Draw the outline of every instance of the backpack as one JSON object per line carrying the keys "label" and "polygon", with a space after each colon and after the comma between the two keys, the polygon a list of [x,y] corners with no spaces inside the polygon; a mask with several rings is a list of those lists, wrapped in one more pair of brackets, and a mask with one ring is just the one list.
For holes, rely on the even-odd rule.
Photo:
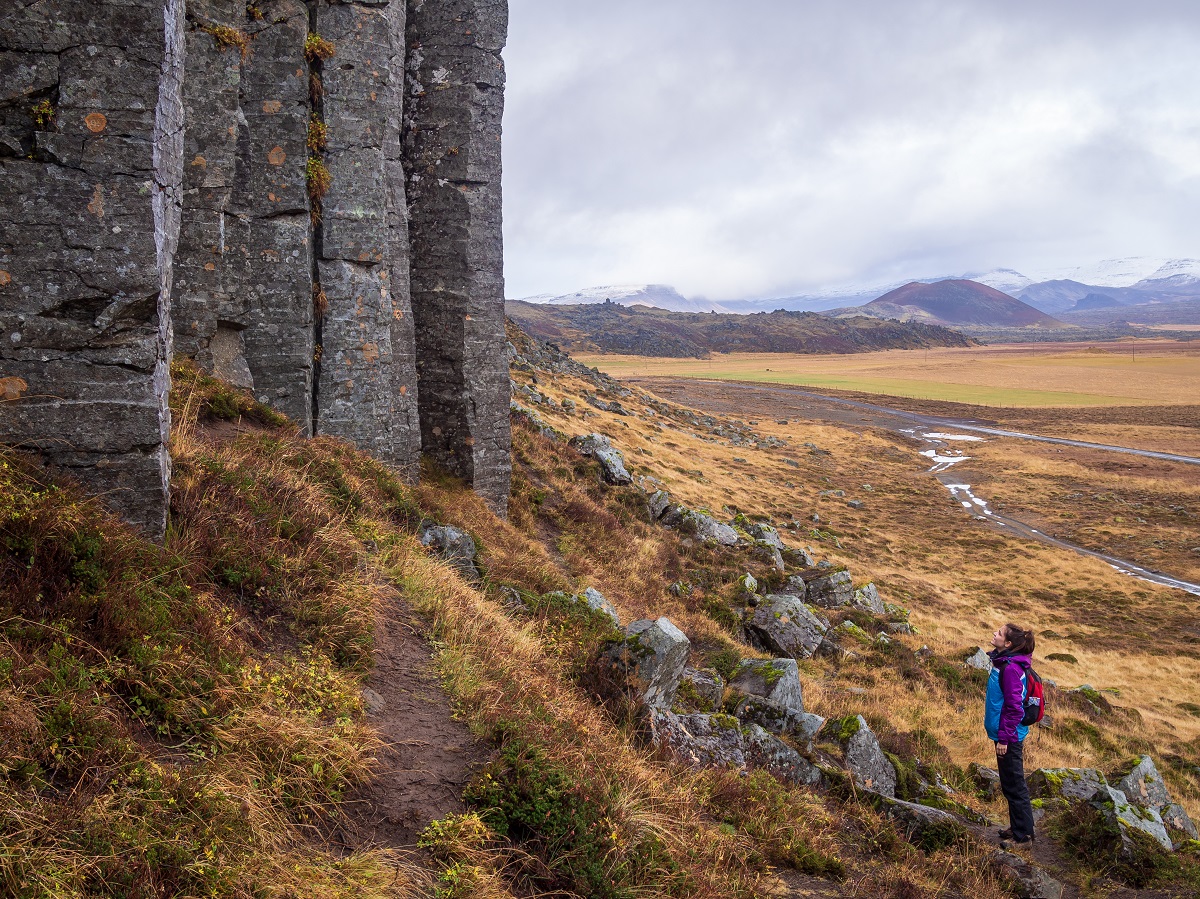
{"label": "backpack", "polygon": [[[1043,681],[1030,665],[1018,662],[1026,673],[1026,694],[1023,704],[1023,715],[1020,724],[1028,728],[1038,723],[1043,719],[1045,710],[1045,699]],[[1007,664],[1009,660],[1001,660],[1001,664]]]}

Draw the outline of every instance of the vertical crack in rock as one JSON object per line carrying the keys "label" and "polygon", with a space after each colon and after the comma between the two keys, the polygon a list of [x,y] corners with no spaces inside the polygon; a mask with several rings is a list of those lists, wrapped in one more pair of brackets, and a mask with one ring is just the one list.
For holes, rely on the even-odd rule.
{"label": "vertical crack in rock", "polygon": [[504,65],[500,55],[508,32],[506,0],[409,0],[407,33],[409,46],[405,154],[412,248],[411,286],[418,360],[420,418],[423,447],[435,463],[471,482],[501,515],[505,512],[511,475],[508,376],[504,349],[500,126],[503,112]]}
{"label": "vertical crack in rock", "polygon": [[0,54],[11,64],[0,86],[0,230],[0,379],[10,386],[0,404],[0,441],[42,452],[53,466],[70,471],[129,519],[156,536],[165,528],[170,461],[166,452],[171,270],[178,227],[182,67],[184,61],[182,0],[128,0],[118,4],[20,4],[0,18]]}
{"label": "vertical crack in rock", "polygon": [[324,162],[325,138],[323,61],[327,52],[336,52],[320,36],[318,16],[318,8],[322,0],[308,0],[308,32],[305,43],[305,54],[308,64],[309,97],[310,105],[306,137],[306,184],[310,201],[311,272],[313,305],[313,366],[311,388],[311,432],[314,436],[321,432],[320,401],[322,362],[324,349],[323,328],[327,310],[327,296],[322,288],[320,262],[323,243],[323,201],[328,189],[330,176]]}

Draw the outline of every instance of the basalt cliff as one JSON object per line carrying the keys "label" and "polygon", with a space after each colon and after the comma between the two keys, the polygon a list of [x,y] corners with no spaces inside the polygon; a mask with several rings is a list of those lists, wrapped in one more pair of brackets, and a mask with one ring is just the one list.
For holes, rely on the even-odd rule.
{"label": "basalt cliff", "polygon": [[339,436],[411,475],[421,455],[470,482],[503,514],[510,476],[509,389],[504,333],[500,175],[506,0],[1,0],[0,25],[0,442],[39,452],[151,533],[162,533],[168,508],[170,361],[180,353],[297,421],[304,433]]}

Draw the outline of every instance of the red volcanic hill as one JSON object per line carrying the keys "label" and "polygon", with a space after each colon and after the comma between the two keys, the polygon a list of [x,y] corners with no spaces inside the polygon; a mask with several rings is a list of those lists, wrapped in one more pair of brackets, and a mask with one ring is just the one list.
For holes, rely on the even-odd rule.
{"label": "red volcanic hill", "polygon": [[949,326],[1005,328],[1062,328],[1068,326],[1022,301],[993,288],[973,281],[959,279],[929,283],[913,282],[896,289],[855,310],[872,315]]}

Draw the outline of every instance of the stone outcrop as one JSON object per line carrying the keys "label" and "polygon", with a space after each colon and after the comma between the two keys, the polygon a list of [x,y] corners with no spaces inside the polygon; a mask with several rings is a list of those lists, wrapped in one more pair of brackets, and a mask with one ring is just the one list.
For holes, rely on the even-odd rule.
{"label": "stone outcrop", "polygon": [[503,251],[501,220],[501,122],[504,92],[504,66],[500,54],[507,37],[507,3],[502,0],[408,1],[409,81],[404,150],[413,256],[411,289],[416,335],[423,449],[439,464],[467,478],[499,510],[506,508],[510,475],[509,390],[504,322]]}
{"label": "stone outcrop", "polygon": [[613,646],[608,653],[609,662],[619,677],[636,690],[647,707],[654,709],[669,709],[674,701],[690,650],[690,641],[668,618],[661,617],[655,621],[643,619],[632,622],[625,630],[626,638]]}
{"label": "stone outcrop", "polygon": [[0,442],[38,451],[57,467],[74,473],[123,515],[154,534],[164,530],[169,479],[169,367],[173,352],[188,357],[292,418],[304,433],[341,436],[412,477],[421,451],[474,486],[503,514],[510,479],[508,378],[503,311],[500,158],[506,1],[277,0],[250,6],[207,0],[97,0],[88,4],[20,4],[0,19],[0,344]]}
{"label": "stone outcrop", "polygon": [[595,433],[572,438],[569,443],[582,454],[596,460],[600,464],[602,480],[609,485],[627,485],[632,483],[632,478],[625,467],[621,453],[613,447],[610,440],[603,435]]}
{"label": "stone outcrop", "polygon": [[752,644],[764,651],[797,659],[809,658],[815,653],[829,627],[829,622],[817,615],[814,610],[795,596],[784,594],[775,594],[764,597],[757,607],[750,609],[744,625],[747,636]]}
{"label": "stone outcrop", "polygon": [[857,787],[894,799],[897,783],[895,768],[884,754],[874,733],[861,715],[829,720],[822,730],[820,736],[839,746],[843,754],[844,764]]}
{"label": "stone outcrop", "polygon": [[183,126],[184,0],[124,0],[98,4],[7,4],[0,23],[0,315],[0,441],[40,452],[53,464],[72,473],[150,533],[160,534],[165,526],[170,465],[166,444],[170,421],[168,406],[173,261],[178,238]]}

